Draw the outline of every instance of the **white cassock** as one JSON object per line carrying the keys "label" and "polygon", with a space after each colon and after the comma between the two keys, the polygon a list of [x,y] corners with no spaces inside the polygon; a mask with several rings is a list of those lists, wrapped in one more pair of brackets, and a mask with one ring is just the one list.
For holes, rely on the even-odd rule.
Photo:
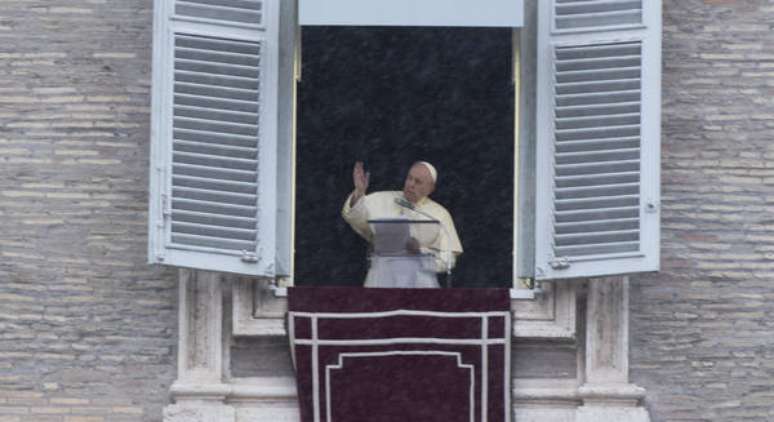
{"label": "white cassock", "polygon": [[415,211],[399,205],[396,201],[403,198],[403,193],[399,191],[383,191],[369,194],[361,198],[354,206],[350,206],[351,195],[346,200],[342,209],[342,216],[359,235],[372,245],[374,234],[368,220],[403,218],[413,220],[427,220],[429,215],[440,222],[442,229],[438,229],[437,225],[419,224],[411,224],[411,236],[419,241],[420,251],[429,259],[418,259],[414,257],[383,257],[371,256],[371,262],[364,287],[417,287],[428,288],[439,287],[436,274],[454,266],[456,258],[463,250],[451,216],[445,208],[429,198],[425,198],[415,205]]}

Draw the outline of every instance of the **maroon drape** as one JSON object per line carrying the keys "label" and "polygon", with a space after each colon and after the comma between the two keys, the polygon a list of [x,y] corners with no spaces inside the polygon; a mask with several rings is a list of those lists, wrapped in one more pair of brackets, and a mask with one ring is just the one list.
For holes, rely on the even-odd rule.
{"label": "maroon drape", "polygon": [[309,287],[289,289],[289,329],[296,368],[302,422],[476,422],[480,421],[497,422],[509,420],[510,299],[507,289],[382,289]]}

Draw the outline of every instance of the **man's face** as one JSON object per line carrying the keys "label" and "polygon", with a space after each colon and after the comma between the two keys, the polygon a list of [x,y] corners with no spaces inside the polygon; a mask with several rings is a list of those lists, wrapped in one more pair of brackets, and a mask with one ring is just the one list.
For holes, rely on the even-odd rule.
{"label": "man's face", "polygon": [[405,198],[412,203],[417,204],[422,198],[426,197],[432,193],[435,187],[429,169],[423,165],[419,164],[412,166],[406,177],[404,184],[403,193]]}

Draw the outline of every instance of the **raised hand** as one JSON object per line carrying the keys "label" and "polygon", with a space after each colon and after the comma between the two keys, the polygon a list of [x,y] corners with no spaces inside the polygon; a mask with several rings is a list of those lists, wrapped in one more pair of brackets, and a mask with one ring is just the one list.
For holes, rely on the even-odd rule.
{"label": "raised hand", "polygon": [[415,254],[413,255],[419,254],[421,250],[420,247],[419,241],[415,238],[414,237],[410,237],[407,242],[405,246],[408,253],[411,254]]}
{"label": "raised hand", "polygon": [[357,161],[354,166],[353,171],[353,180],[354,190],[350,202],[350,206],[354,206],[358,201],[362,197],[366,194],[369,184],[370,174],[365,172],[362,161]]}

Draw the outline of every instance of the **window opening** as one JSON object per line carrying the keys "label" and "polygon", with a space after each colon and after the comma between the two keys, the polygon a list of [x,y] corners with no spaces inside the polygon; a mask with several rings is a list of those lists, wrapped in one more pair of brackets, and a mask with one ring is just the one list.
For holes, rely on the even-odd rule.
{"label": "window opening", "polygon": [[366,243],[339,216],[343,202],[352,189],[351,170],[355,160],[365,161],[371,174],[370,192],[401,189],[409,165],[416,160],[430,160],[440,171],[439,185],[432,198],[445,206],[451,213],[465,250],[454,269],[455,287],[512,287],[513,272],[514,88],[512,82],[512,30],[508,28],[439,28],[335,27],[317,26],[303,28],[303,77],[298,90],[298,112],[295,263],[295,285],[362,285],[367,269]]}

